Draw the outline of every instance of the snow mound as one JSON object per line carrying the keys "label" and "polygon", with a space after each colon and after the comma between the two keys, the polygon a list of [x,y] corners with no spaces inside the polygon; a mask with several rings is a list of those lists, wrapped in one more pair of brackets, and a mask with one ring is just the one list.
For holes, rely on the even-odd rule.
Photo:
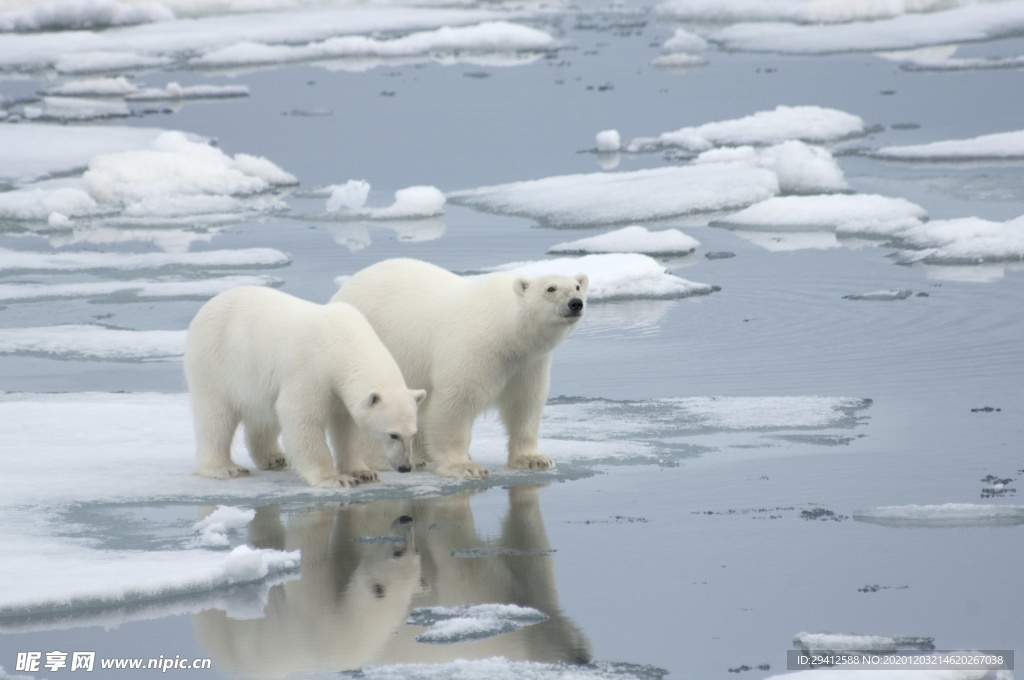
{"label": "snow mound", "polygon": [[907,200],[868,194],[851,195],[784,196],[772,198],[715,221],[714,225],[748,229],[798,230],[813,230],[832,229],[850,232],[870,232],[902,230],[920,224],[927,215],[923,208]]}
{"label": "snow mound", "polygon": [[930,161],[1008,159],[1024,158],[1024,130],[984,135],[968,139],[939,141],[925,144],[883,147],[871,153],[875,157],[898,160],[921,160]]}
{"label": "snow mound", "polygon": [[208,547],[226,547],[230,544],[228,535],[231,531],[243,528],[255,518],[256,511],[252,509],[244,509],[228,506],[219,505],[214,511],[194,525],[194,529],[199,535],[198,542],[202,545]]}
{"label": "snow mound", "polygon": [[772,171],[777,175],[781,192],[792,194],[809,194],[845,191],[849,189],[841,168],[829,151],[821,147],[808,145],[797,140],[791,140],[765,148],[749,146],[716,148],[703,152],[693,160],[695,164],[719,163],[741,163],[754,167],[761,167]]}
{"label": "snow mound", "polygon": [[547,620],[549,615],[532,608],[508,604],[480,604],[449,607],[442,606],[418,608],[413,610],[406,623],[410,625],[426,626],[428,630],[416,636],[417,642],[436,644],[451,644],[482,639],[509,632]]}
{"label": "snow mound", "polygon": [[1024,507],[1008,505],[992,505],[961,503],[949,503],[938,505],[881,506],[859,510],[852,515],[855,520],[897,527],[946,527],[969,526],[1002,526],[1024,524]]}
{"label": "snow mound", "polygon": [[677,255],[691,253],[700,245],[699,241],[676,229],[652,232],[641,226],[634,225],[596,236],[557,244],[551,247],[548,252],[559,254],[608,253],[638,253],[648,255]]}
{"label": "snow mound", "polygon": [[628,253],[624,254],[597,254],[574,258],[569,257],[527,262],[514,262],[491,268],[487,271],[505,271],[529,277],[553,274],[572,276],[578,273],[586,273],[590,279],[586,298],[591,301],[638,298],[676,298],[708,294],[715,290],[710,284],[695,283],[667,273],[666,268],[647,255]]}
{"label": "snow mound", "polygon": [[0,355],[43,355],[54,359],[77,360],[81,359],[115,361],[149,361],[175,359],[183,355],[187,331],[132,331],[85,324],[68,324],[55,326],[0,329]]}
{"label": "snow mound", "polygon": [[735,164],[710,164],[705,166],[669,167],[628,172],[567,175],[452,192],[446,194],[451,202],[494,213],[518,215],[534,219],[547,226],[590,226],[646,221],[696,213],[738,209],[768,198],[779,192],[778,179],[772,171]]}
{"label": "snow mound", "polygon": [[676,148],[696,154],[718,146],[769,145],[794,140],[818,143],[833,141],[865,133],[865,122],[859,117],[839,110],[815,106],[787,106],[781,105],[772,110],[758,112],[742,118],[708,123],[693,127],[686,127],[651,138],[643,137],[634,139],[626,148],[632,152],[654,151],[669,148]]}

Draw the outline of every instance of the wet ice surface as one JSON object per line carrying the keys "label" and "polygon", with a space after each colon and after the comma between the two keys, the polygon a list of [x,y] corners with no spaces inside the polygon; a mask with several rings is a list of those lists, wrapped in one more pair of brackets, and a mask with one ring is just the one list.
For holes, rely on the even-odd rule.
{"label": "wet ice surface", "polygon": [[[855,671],[785,672],[785,651],[799,641],[842,646],[928,640],[938,649],[1021,648],[1021,476],[1021,217],[1024,212],[1017,92],[1024,2],[681,2],[532,9],[314,6],[301,11],[289,0],[252,5],[177,2],[131,7],[91,0],[73,5],[82,17],[31,9],[0,13],[0,107],[0,442],[16,464],[5,465],[0,592],[0,668],[14,674],[16,651],[97,650],[100,657],[179,655],[214,659],[213,677],[288,677],[557,678],[880,677]],[[501,268],[591,275],[586,321],[556,354],[540,446],[559,463],[552,474],[506,471],[502,428],[493,416],[475,428],[473,455],[493,471],[489,482],[455,482],[420,471],[340,493],[307,488],[290,470],[225,483],[192,477],[192,433],[179,358],[186,327],[203,300],[234,284],[273,285],[314,300],[327,300],[341,278],[380,258],[420,257],[466,274]],[[455,613],[445,644],[424,644],[413,612]],[[539,612],[548,618],[502,633],[504,605]],[[57,31],[76,24],[109,30]]]}

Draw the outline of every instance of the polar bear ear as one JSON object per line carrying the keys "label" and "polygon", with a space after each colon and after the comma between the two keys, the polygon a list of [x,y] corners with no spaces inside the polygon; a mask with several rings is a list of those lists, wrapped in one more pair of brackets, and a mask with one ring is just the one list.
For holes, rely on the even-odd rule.
{"label": "polar bear ear", "polygon": [[382,399],[379,393],[373,392],[366,398],[365,403],[368,408],[372,407],[379,403]]}
{"label": "polar bear ear", "polygon": [[410,390],[411,395],[413,396],[417,404],[421,404],[425,399],[427,394],[426,390],[420,389],[418,390]]}
{"label": "polar bear ear", "polygon": [[530,285],[529,279],[521,277],[517,277],[514,282],[513,287],[516,294],[520,296],[524,296],[526,291]]}
{"label": "polar bear ear", "polygon": [[580,286],[583,291],[587,289],[589,281],[588,275],[583,273],[579,273],[574,277],[577,282]]}

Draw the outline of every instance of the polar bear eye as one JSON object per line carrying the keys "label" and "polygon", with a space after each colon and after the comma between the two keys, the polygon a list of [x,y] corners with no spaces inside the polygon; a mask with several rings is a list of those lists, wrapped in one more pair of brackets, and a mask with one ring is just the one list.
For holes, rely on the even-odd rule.
{"label": "polar bear eye", "polygon": [[556,291],[556,287],[555,286],[551,286],[547,288],[547,292],[551,293]]}
{"label": "polar bear eye", "polygon": [[399,438],[399,434],[395,433],[391,433],[389,437],[393,440],[398,440]]}

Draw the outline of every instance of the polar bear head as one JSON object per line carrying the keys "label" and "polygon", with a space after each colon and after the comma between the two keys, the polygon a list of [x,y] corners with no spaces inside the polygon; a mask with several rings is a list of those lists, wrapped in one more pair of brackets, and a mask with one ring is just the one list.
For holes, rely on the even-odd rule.
{"label": "polar bear head", "polygon": [[413,446],[413,439],[417,432],[417,410],[427,395],[425,390],[398,389],[378,390],[371,393],[361,401],[356,412],[351,414],[362,429],[382,446],[392,467],[400,472],[410,472]]}
{"label": "polar bear head", "polygon": [[585,305],[587,288],[589,280],[587,275],[581,273],[574,276],[546,275],[531,278],[523,277],[516,278],[513,285],[514,292],[523,299],[524,308],[531,320],[546,321],[571,327],[582,318]]}

